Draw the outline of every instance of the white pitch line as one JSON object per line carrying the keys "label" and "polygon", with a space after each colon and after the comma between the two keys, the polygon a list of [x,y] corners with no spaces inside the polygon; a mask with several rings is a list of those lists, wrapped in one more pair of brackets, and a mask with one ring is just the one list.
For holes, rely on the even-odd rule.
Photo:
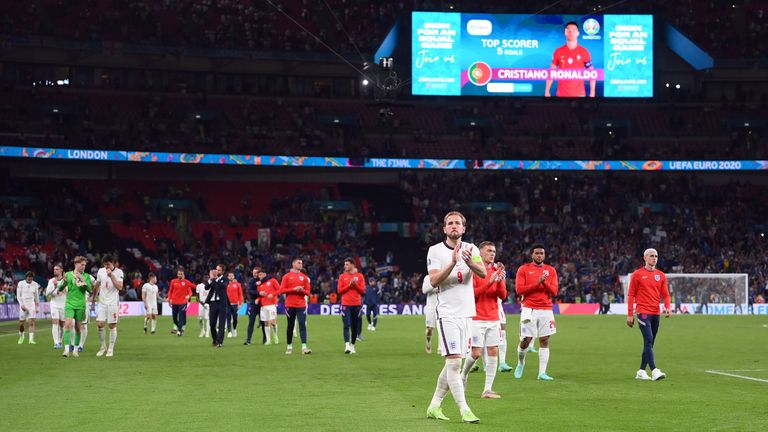
{"label": "white pitch line", "polygon": [[721,370],[719,371],[726,372],[764,372],[768,371],[768,369],[747,369],[745,370]]}
{"label": "white pitch line", "polygon": [[714,374],[732,377],[755,381],[768,383],[768,380],[764,379],[757,378],[740,375],[734,374],[718,371],[711,370],[707,370],[706,373]]}

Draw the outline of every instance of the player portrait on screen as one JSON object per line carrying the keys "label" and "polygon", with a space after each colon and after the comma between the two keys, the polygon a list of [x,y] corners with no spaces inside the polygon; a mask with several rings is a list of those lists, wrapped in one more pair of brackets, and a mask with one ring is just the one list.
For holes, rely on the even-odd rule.
{"label": "player portrait on screen", "polygon": [[[565,24],[564,33],[566,40],[566,44],[556,49],[553,54],[552,62],[550,66],[551,69],[584,69],[593,70],[592,57],[587,49],[579,45],[578,41],[579,33],[579,25],[572,21]],[[556,97],[586,97],[586,92],[584,82],[580,80],[559,80],[557,84]],[[589,80],[589,97],[596,97],[596,80]],[[547,80],[545,88],[545,97],[550,97],[553,80]]]}

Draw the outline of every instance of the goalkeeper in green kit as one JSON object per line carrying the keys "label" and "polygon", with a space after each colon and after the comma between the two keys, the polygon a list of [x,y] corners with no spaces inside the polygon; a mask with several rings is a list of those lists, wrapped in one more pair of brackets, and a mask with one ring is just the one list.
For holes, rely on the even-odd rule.
{"label": "goalkeeper in green kit", "polygon": [[[63,356],[67,357],[71,356],[78,357],[79,355],[75,348],[79,344],[81,335],[81,322],[85,319],[86,309],[86,292],[92,292],[94,281],[92,276],[84,272],[87,260],[84,256],[77,256],[74,260],[74,270],[66,273],[57,287],[59,291],[67,290],[67,297],[65,305],[65,316],[64,337],[63,341],[64,349]],[[75,336],[72,335],[72,330],[73,324],[75,329]]]}

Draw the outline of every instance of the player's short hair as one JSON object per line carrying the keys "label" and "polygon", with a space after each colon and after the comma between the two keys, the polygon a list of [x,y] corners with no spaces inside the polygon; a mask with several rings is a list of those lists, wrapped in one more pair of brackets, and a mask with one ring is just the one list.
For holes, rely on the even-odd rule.
{"label": "player's short hair", "polygon": [[223,272],[227,270],[227,266],[222,263],[218,263],[216,266],[216,268],[221,267]]}
{"label": "player's short hair", "polygon": [[575,21],[570,21],[565,24],[564,28],[566,28],[571,25],[574,25],[578,29],[579,26],[578,25]]}
{"label": "player's short hair", "polygon": [[260,266],[254,266],[252,269],[252,270],[258,272],[256,273],[263,271],[262,267]]}
{"label": "player's short hair", "polygon": [[149,272],[147,276],[147,278],[148,280],[154,277],[156,277],[155,273],[153,272]]}
{"label": "player's short hair", "polygon": [[451,216],[459,216],[462,222],[462,226],[466,226],[466,219],[464,215],[461,212],[457,211],[450,211],[445,215],[444,220],[444,226],[447,222],[447,219]]}
{"label": "player's short hair", "polygon": [[108,263],[114,263],[114,261],[111,255],[104,255],[102,258],[101,263],[102,261],[102,265],[106,265]]}
{"label": "player's short hair", "polygon": [[179,266],[177,269],[177,273],[180,272],[184,272],[185,270],[183,266]]}
{"label": "player's short hair", "polygon": [[539,243],[536,243],[532,245],[530,249],[530,250],[532,254],[535,250],[536,249],[542,249],[546,250],[546,249],[543,244]]}
{"label": "player's short hair", "polygon": [[658,256],[658,252],[656,249],[652,248],[649,248],[644,251],[643,256],[644,257],[648,256],[651,252],[656,252],[657,257]]}
{"label": "player's short hair", "polygon": [[30,277],[34,278],[35,275],[34,272],[30,271],[27,271],[25,274],[25,278],[30,278]]}
{"label": "player's short hair", "polygon": [[303,261],[301,257],[300,256],[296,256],[291,259],[291,263],[293,266],[293,262],[294,264],[297,260],[301,260]]}
{"label": "player's short hair", "polygon": [[53,267],[58,267],[63,269],[63,264],[60,262],[56,262],[58,263],[55,263]]}
{"label": "player's short hair", "polygon": [[87,263],[87,258],[83,256],[77,256],[73,259],[73,263],[76,264],[80,263],[82,262]]}
{"label": "player's short hair", "polygon": [[487,246],[493,246],[495,249],[495,245],[493,242],[489,241],[484,241],[479,244],[478,249],[482,249]]}
{"label": "player's short hair", "polygon": [[348,262],[353,265],[355,265],[355,261],[351,257],[347,257],[344,259],[344,263]]}

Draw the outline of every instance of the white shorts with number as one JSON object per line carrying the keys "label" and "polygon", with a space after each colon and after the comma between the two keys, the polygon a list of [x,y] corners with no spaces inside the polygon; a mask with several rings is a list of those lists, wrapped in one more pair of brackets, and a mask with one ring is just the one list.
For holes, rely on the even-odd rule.
{"label": "white shorts with number", "polygon": [[[543,310],[527,308],[524,307],[521,313],[520,335],[523,337],[529,337],[538,338],[552,335],[556,333],[556,325],[553,312],[552,310]],[[523,322],[523,318],[530,315],[530,321],[526,323]]]}
{"label": "white shorts with number", "polygon": [[150,304],[149,308],[145,306],[146,312],[146,314],[151,314],[156,315],[158,314],[158,310],[157,303],[153,303],[155,304]]}
{"label": "white shorts with number", "polygon": [[468,353],[470,348],[468,331],[470,318],[438,318],[437,323],[439,331],[440,354],[443,356],[454,355],[459,355],[464,356]]}
{"label": "white shorts with number", "polygon": [[265,306],[262,306],[260,310],[260,321],[271,321],[277,319],[277,305],[269,305]]}
{"label": "white shorts with number", "polygon": [[[25,302],[19,304],[19,320],[21,321],[29,319],[36,319],[37,309],[34,302],[29,303]],[[22,304],[27,310],[25,311],[21,308]]]}
{"label": "white shorts with number", "polygon": [[97,304],[97,322],[106,322],[109,324],[117,323],[119,314],[119,305],[111,305]]}
{"label": "white shorts with number", "polygon": [[50,307],[51,319],[54,320],[64,321],[65,319],[65,311],[63,306],[59,306],[52,303],[51,303]]}
{"label": "white shorts with number", "polygon": [[426,327],[435,328],[437,323],[436,310],[436,308],[435,308],[429,307],[431,308],[424,308],[425,320],[425,325]]}
{"label": "white shorts with number", "polygon": [[499,346],[501,340],[500,335],[501,329],[499,321],[482,321],[472,320],[470,325],[471,345],[473,347],[490,347]]}
{"label": "white shorts with number", "polygon": [[209,320],[210,310],[210,305],[208,304],[200,304],[198,310],[198,316],[200,320]]}

